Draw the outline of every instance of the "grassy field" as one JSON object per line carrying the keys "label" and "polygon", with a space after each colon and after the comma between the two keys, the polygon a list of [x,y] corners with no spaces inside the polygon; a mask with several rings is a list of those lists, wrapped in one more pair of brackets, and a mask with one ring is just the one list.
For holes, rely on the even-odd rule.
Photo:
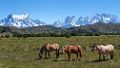
{"label": "grassy field", "polygon": [[[0,68],[119,68],[120,66],[120,36],[82,36],[78,37],[73,37],[69,38],[61,37],[42,37],[20,38],[4,38],[0,39]],[[83,48],[84,53],[84,57],[79,61],[75,61],[69,62],[64,60],[67,59],[67,55],[65,54],[61,55],[57,60],[59,61],[55,61],[55,57],[54,53],[50,54],[52,55],[51,59],[47,59],[37,60],[38,58],[39,48],[46,43],[57,43],[61,46],[63,46],[67,44],[72,44],[81,45]],[[95,61],[98,59],[98,55],[95,51],[93,54],[90,50],[90,45],[94,44],[92,43],[110,44],[112,44],[114,45],[116,49],[115,52],[115,56],[113,60],[108,60],[99,62]],[[72,58],[75,58],[74,54],[73,53]],[[109,58],[108,56],[107,58]]]}

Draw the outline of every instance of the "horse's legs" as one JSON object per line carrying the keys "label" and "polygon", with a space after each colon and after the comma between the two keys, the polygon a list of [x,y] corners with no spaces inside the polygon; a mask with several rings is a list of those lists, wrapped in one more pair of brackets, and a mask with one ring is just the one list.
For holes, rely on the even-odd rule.
{"label": "horse's legs", "polygon": [[56,50],[56,58],[60,57],[59,56],[59,50]]}
{"label": "horse's legs", "polygon": [[57,51],[57,58],[59,58],[60,54],[59,49]]}
{"label": "horse's legs", "polygon": [[105,62],[105,55],[103,53],[103,59]]}
{"label": "horse's legs", "polygon": [[113,59],[114,55],[114,51],[110,52],[110,59]]}
{"label": "horse's legs", "polygon": [[68,54],[68,60],[71,61],[71,57],[70,53],[66,53]]}
{"label": "horse's legs", "polygon": [[112,55],[114,54],[110,55],[110,59],[113,59],[114,55]]}
{"label": "horse's legs", "polygon": [[99,61],[101,61],[101,54],[99,54]]}
{"label": "horse's legs", "polygon": [[50,53],[50,51],[48,51],[48,57],[51,58]]}
{"label": "horse's legs", "polygon": [[77,52],[76,55],[77,56],[76,59],[77,61],[78,59],[79,54]]}
{"label": "horse's legs", "polygon": [[45,59],[47,59],[47,49],[45,52]]}

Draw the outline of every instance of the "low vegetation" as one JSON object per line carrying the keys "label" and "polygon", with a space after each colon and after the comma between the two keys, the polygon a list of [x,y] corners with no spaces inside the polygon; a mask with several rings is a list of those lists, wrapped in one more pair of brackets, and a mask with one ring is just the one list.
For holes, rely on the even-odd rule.
{"label": "low vegetation", "polygon": [[[106,35],[102,35],[100,36],[77,36],[68,38],[64,37],[36,37],[18,38],[14,37],[12,38],[1,38],[0,41],[0,67],[3,68],[119,68],[120,66],[120,36],[118,35],[112,35],[104,36]],[[61,47],[67,44],[72,44],[81,45],[82,49],[83,47],[84,54],[83,58],[79,61],[74,61],[75,56],[76,57],[73,53],[72,57],[73,61],[70,62],[68,61],[65,60],[68,59],[66,54],[60,55],[56,62],[55,55],[53,52],[51,55],[52,56],[51,59],[46,59],[38,60],[38,57],[39,49],[42,48],[40,47],[46,43],[58,43]],[[95,43],[100,44],[113,44],[115,47],[115,56],[113,60],[109,60],[109,58],[108,56],[107,58],[108,60],[99,62],[97,61],[98,57],[98,54],[96,52],[92,53],[90,47],[90,46]]]}

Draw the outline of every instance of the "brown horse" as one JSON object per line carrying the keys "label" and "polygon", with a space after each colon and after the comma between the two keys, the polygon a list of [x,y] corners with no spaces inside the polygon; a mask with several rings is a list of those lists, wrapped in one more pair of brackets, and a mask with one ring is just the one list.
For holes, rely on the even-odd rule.
{"label": "brown horse", "polygon": [[54,52],[55,50],[56,56],[57,59],[59,56],[59,48],[60,48],[58,44],[52,44],[48,43],[44,45],[43,45],[40,50],[39,55],[39,59],[41,59],[44,52],[45,54],[45,58],[47,58],[47,53],[49,58],[50,58],[50,52]]}
{"label": "brown horse", "polygon": [[71,61],[71,53],[72,53],[76,54],[77,58],[77,60],[79,55],[81,59],[82,55],[82,50],[81,46],[75,45],[65,45],[67,46],[62,47],[62,53],[67,53],[69,61]]}
{"label": "brown horse", "polygon": [[114,46],[112,45],[104,45],[106,46],[102,45],[93,45],[92,48],[92,52],[95,50],[97,50],[99,55],[99,62],[101,60],[101,56],[103,56],[104,61],[105,59],[105,55],[108,54],[110,55],[110,59],[113,59],[114,55]]}

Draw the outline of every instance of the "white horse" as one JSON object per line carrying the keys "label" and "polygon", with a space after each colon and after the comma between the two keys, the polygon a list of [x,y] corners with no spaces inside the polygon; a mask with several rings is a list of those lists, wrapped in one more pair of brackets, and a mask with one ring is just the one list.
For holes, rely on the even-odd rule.
{"label": "white horse", "polygon": [[114,46],[112,45],[104,45],[106,46],[102,45],[93,45],[92,48],[92,52],[96,50],[98,51],[99,57],[99,62],[101,59],[102,54],[103,56],[104,61],[105,59],[105,54],[109,54],[110,55],[110,59],[113,59],[114,55]]}

